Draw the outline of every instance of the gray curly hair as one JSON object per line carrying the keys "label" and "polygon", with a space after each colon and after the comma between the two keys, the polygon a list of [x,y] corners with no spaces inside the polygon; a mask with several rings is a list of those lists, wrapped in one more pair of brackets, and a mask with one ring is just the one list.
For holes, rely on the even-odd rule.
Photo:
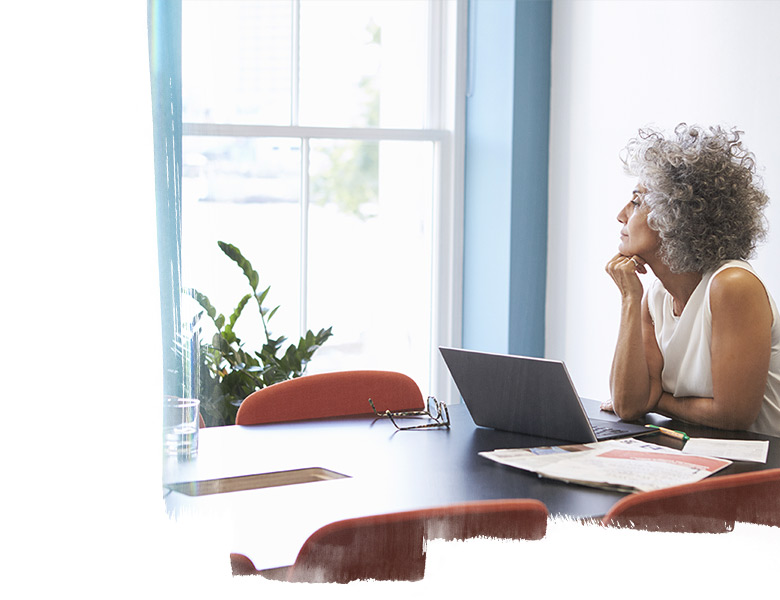
{"label": "gray curly hair", "polygon": [[681,123],[674,130],[674,135],[667,140],[662,133],[652,128],[640,129],[638,137],[630,140],[621,155],[626,173],[636,177],[647,190],[641,199],[648,209],[647,224],[660,236],[660,257],[673,272],[705,272],[717,268],[724,260],[750,258],[758,242],[765,238],[767,226],[762,211],[768,200],[756,171],[754,155],[743,148],[740,136],[743,132],[733,129],[729,132],[719,127],[702,128]]}

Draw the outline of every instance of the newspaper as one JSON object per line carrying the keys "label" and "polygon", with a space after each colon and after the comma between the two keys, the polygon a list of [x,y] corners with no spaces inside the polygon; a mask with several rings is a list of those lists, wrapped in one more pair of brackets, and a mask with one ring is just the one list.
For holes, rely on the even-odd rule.
{"label": "newspaper", "polygon": [[587,486],[626,492],[650,491],[701,480],[731,464],[730,460],[691,454],[632,438],[574,445],[497,450],[478,453],[483,457],[509,466],[536,473],[541,476]]}
{"label": "newspaper", "polygon": [[731,459],[744,461],[766,463],[769,445],[769,440],[741,440],[701,438],[691,438],[686,443],[682,451],[687,453]]}

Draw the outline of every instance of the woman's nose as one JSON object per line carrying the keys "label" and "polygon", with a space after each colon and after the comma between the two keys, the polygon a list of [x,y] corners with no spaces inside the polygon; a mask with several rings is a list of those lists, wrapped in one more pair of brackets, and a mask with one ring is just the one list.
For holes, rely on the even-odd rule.
{"label": "woman's nose", "polygon": [[617,216],[617,220],[624,225],[627,221],[626,213],[629,202],[621,209]]}

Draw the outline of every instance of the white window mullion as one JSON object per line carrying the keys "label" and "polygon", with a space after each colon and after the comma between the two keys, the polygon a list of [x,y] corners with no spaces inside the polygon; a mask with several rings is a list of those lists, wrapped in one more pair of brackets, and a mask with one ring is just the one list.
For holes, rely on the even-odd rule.
{"label": "white window mullion", "polygon": [[184,135],[218,136],[233,137],[262,137],[328,139],[349,139],[371,141],[395,140],[400,141],[442,141],[450,134],[444,129],[361,128],[298,126],[293,127],[279,126],[219,123],[200,123],[184,122],[181,127]]}
{"label": "white window mullion", "polygon": [[427,69],[428,77],[428,95],[425,120],[426,127],[440,129],[442,128],[442,113],[441,106],[444,70],[444,58],[442,50],[443,36],[443,16],[446,9],[445,3],[433,2],[429,4],[429,17],[428,29],[429,33]]}
{"label": "white window mullion", "polygon": [[299,122],[299,93],[300,71],[300,0],[292,0],[291,39],[291,86],[290,125],[297,126]]}
{"label": "white window mullion", "polygon": [[[309,212],[309,139],[301,136],[300,206],[299,289],[299,336],[303,336],[307,330],[308,280],[308,234]],[[300,48],[300,0],[292,0],[291,65],[291,110],[290,123],[291,127],[297,127],[299,123]]]}
{"label": "white window mullion", "polygon": [[438,390],[440,399],[448,403],[458,403],[460,396],[438,352],[438,345],[457,346],[461,345],[463,226],[463,184],[464,144],[466,54],[464,41],[467,33],[468,2],[460,1],[454,4],[446,3],[431,3],[430,14],[429,78],[429,109],[427,126],[451,133],[435,144],[432,236],[432,299],[430,368],[432,388]]}
{"label": "white window mullion", "polygon": [[307,320],[308,288],[308,236],[310,195],[309,174],[309,164],[310,142],[309,138],[301,138],[301,197],[300,208],[301,212],[300,227],[300,336],[304,335],[308,328]]}

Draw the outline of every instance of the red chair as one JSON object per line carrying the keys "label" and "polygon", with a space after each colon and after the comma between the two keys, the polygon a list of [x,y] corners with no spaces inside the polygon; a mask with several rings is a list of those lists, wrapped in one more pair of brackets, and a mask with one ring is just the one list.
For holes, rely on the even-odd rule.
{"label": "red chair", "polygon": [[[365,579],[418,581],[424,577],[426,541],[431,539],[460,540],[478,537],[537,540],[545,537],[549,512],[541,501],[526,499],[509,499],[472,502],[448,506],[349,519],[335,522],[318,529],[305,541],[293,565],[282,572],[277,569],[272,570],[274,579],[284,579],[288,581],[342,583]],[[265,575],[265,571],[256,571],[247,557],[239,554],[230,554],[234,575],[259,573]]]}
{"label": "red chair", "polygon": [[281,382],[256,391],[247,396],[237,411],[236,425],[248,425],[350,415],[373,414],[368,398],[372,399],[378,411],[421,410],[424,404],[420,389],[414,381],[404,374],[388,371],[365,370],[361,371],[346,371],[309,375]]}
{"label": "red chair", "polygon": [[780,468],[714,477],[693,483],[628,496],[618,501],[602,519],[602,524],[606,526],[623,527],[653,531],[676,532],[720,533],[733,530],[735,522],[742,522],[776,526],[780,526]]}

